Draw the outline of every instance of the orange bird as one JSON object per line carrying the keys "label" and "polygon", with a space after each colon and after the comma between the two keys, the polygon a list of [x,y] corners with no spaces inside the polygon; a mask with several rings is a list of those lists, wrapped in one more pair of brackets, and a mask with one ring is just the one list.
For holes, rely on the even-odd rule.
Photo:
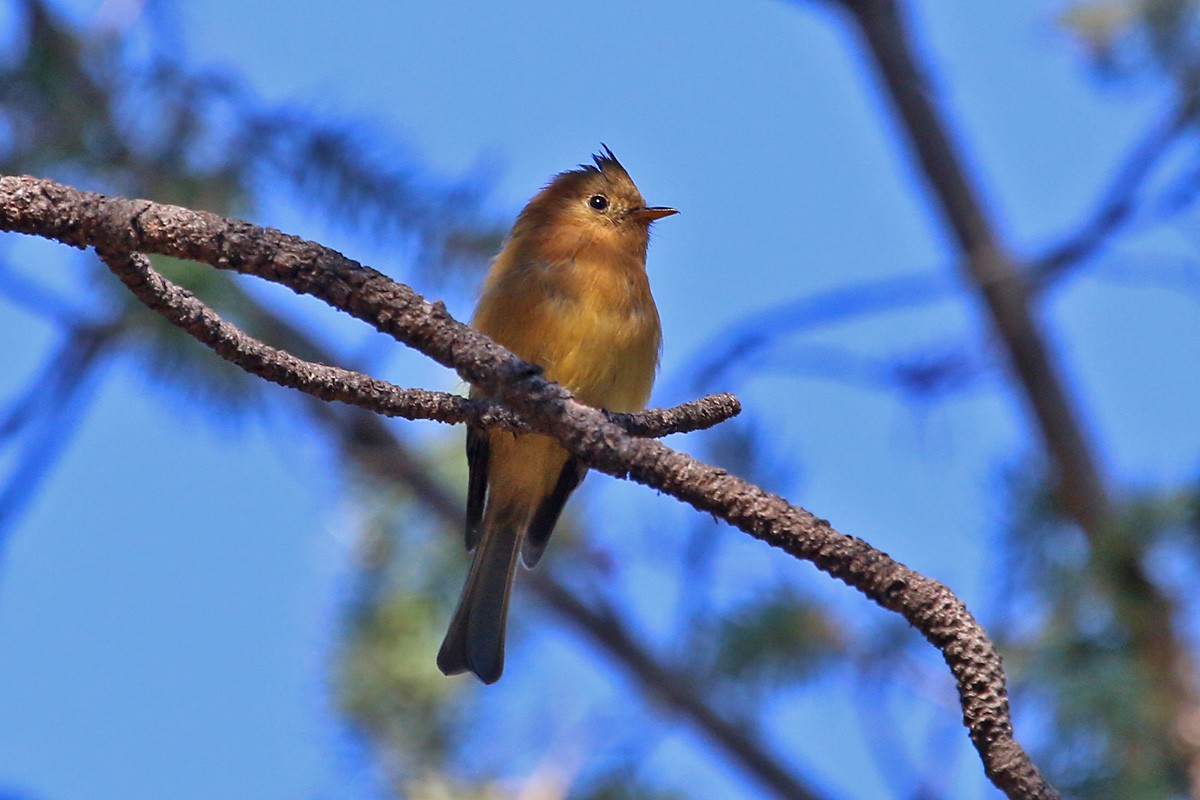
{"label": "orange bird", "polygon": [[[678,212],[671,208],[647,206],[630,176],[606,146],[591,164],[558,175],[525,206],[490,270],[471,325],[522,358],[543,368],[546,376],[569,389],[582,404],[628,413],[644,408],[651,392],[661,346],[660,322],[645,269],[650,223]],[[586,474],[587,468],[547,436],[468,428],[467,439],[469,474],[465,538],[468,551],[475,551],[463,591],[436,663],[445,675],[470,671],[488,685],[502,676],[507,610],[518,554],[526,567],[533,567],[541,557],[566,500]]]}

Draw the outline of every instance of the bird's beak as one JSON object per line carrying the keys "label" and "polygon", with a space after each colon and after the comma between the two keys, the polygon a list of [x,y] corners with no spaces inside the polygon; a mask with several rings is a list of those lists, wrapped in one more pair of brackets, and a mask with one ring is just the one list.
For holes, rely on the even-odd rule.
{"label": "bird's beak", "polygon": [[640,219],[648,223],[669,216],[679,213],[676,209],[667,207],[643,207],[633,212]]}

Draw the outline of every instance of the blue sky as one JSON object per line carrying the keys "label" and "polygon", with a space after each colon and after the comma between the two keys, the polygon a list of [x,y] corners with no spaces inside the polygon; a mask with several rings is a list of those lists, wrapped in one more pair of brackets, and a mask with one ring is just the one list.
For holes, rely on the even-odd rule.
{"label": "blue sky", "polygon": [[[683,374],[704,346],[737,320],[787,299],[889,276],[950,272],[946,243],[853,39],[823,4],[774,2],[549,4],[389,3],[333,4],[198,0],[180,5],[181,37],[191,63],[230,69],[268,100],[360,120],[396,139],[440,173],[456,176],[482,167],[495,181],[488,205],[508,217],[550,176],[588,158],[601,141],[613,147],[651,203],[674,205],[684,213],[657,225],[649,265],[666,339],[658,404],[684,400]],[[153,390],[129,363],[110,364],[70,450],[7,545],[0,575],[0,783],[39,798],[360,797],[371,791],[328,706],[326,671],[352,549],[338,482],[320,439],[276,413],[259,424],[222,423]],[[1023,409],[993,377],[975,391],[919,412],[878,391],[775,373],[729,386],[759,415],[780,420],[769,446],[801,465],[801,479],[780,489],[809,509],[952,586],[972,605],[989,597],[986,541],[998,530],[997,474],[1025,451]],[[917,33],[932,56],[961,140],[1006,234],[1020,253],[1035,253],[1083,217],[1124,149],[1160,108],[1153,92],[1097,87],[1053,22],[1051,3],[1017,0],[1007,3],[918,2]],[[1195,362],[1200,334],[1194,302],[1169,291],[1086,277],[1054,295],[1046,323],[1110,469],[1126,481],[1151,485],[1193,474],[1196,452],[1192,421],[1200,386],[1178,368]],[[883,356],[979,335],[973,304],[959,300],[818,333],[812,341],[847,345]],[[328,244],[386,271],[404,272],[388,249],[362,242],[281,200],[255,219]],[[53,335],[18,310],[0,304],[0,317],[23,338],[0,377],[0,398],[20,387]],[[1100,260],[1098,274],[1120,270],[1126,250],[1169,258],[1188,252],[1195,225],[1185,222],[1148,232]],[[795,745],[813,763],[829,764],[818,779],[852,797],[869,797],[882,785],[807,741]],[[822,724],[846,738],[837,748],[857,755],[864,749],[842,707],[800,704],[780,711],[781,724]],[[398,352],[381,369],[400,382],[452,389],[455,377]],[[645,490],[592,478],[588,508],[611,508]],[[956,744],[965,797],[990,797],[963,737]],[[775,552],[740,541],[747,569],[778,569]],[[371,346],[372,334],[322,318],[353,349]],[[865,602],[822,578],[809,576],[812,589],[851,605]],[[473,286],[445,297],[458,317],[469,316]],[[101,4],[77,1],[67,5],[84,25]],[[21,242],[20,250],[40,257],[56,250]],[[691,513],[657,504],[667,520]]]}

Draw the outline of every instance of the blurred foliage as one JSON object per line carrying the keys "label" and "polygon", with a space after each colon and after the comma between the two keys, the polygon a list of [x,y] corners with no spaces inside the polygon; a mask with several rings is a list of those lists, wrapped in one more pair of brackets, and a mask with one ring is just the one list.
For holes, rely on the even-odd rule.
{"label": "blurred foliage", "polygon": [[1083,0],[1069,5],[1059,16],[1060,24],[1084,49],[1097,73],[1108,78],[1130,79],[1147,77],[1147,73],[1169,77],[1189,94],[1195,92],[1200,75],[1200,4],[1194,0]]}
{"label": "blurred foliage", "polygon": [[792,685],[814,675],[824,666],[844,655],[845,643],[841,630],[821,605],[800,595],[794,587],[780,586],[773,590],[764,591],[730,609],[714,620],[704,638],[714,645],[713,670],[715,675],[742,685],[773,687]]}
{"label": "blurred foliage", "polygon": [[335,668],[334,691],[343,713],[373,746],[393,785],[400,786],[417,779],[426,779],[445,761],[463,723],[460,695],[473,693],[473,684],[447,680],[432,668],[446,620],[453,607],[459,577],[456,564],[460,549],[444,529],[422,523],[421,509],[394,488],[355,473],[352,463],[347,478],[360,518],[356,526],[359,573],[355,582],[355,597],[347,604],[345,640]]}
{"label": "blurred foliage", "polygon": [[[1103,548],[1090,548],[1078,529],[1064,520],[1039,471],[1016,471],[1010,479],[1015,515],[1008,530],[1006,582],[1010,612],[1020,616],[997,628],[1017,692],[1046,706],[1054,721],[1054,742],[1041,755],[1062,789],[1079,798],[1187,796],[1189,789],[1187,770],[1171,743],[1176,709],[1154,701],[1162,687],[1154,686],[1157,672],[1146,660],[1157,658],[1164,645],[1152,643],[1155,636],[1183,636],[1183,632],[1160,628],[1164,620],[1126,615],[1120,605],[1136,603],[1139,595],[1129,584],[1124,564],[1153,564],[1156,552],[1169,551],[1169,558],[1194,576],[1200,551],[1195,534],[1197,493],[1195,487],[1131,496],[1124,501]],[[1151,569],[1174,602],[1175,624],[1197,610],[1191,598],[1174,591],[1166,571]],[[1130,627],[1129,619],[1142,622],[1143,631]],[[1150,646],[1134,640],[1138,637],[1152,639]]]}
{"label": "blurred foliage", "polygon": [[681,792],[647,786],[634,769],[618,768],[601,780],[596,782],[581,793],[573,793],[569,796],[575,800],[685,800],[689,796]]}

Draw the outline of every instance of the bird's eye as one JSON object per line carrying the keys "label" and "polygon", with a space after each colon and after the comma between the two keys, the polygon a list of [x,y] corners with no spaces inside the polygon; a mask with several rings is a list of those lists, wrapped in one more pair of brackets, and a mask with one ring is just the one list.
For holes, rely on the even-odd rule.
{"label": "bird's eye", "polygon": [[609,200],[603,195],[598,194],[590,197],[588,203],[591,208],[598,211],[604,211],[609,205]]}

